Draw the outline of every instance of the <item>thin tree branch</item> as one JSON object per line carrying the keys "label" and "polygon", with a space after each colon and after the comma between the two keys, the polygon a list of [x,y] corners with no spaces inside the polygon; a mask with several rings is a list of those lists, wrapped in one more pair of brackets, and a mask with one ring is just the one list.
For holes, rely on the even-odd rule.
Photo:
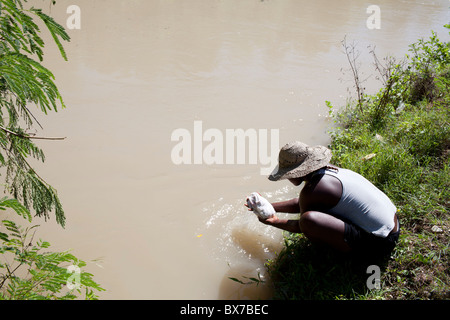
{"label": "thin tree branch", "polygon": [[355,86],[358,98],[358,105],[361,112],[363,111],[362,109],[362,105],[364,98],[364,88],[362,87],[362,83],[359,76],[358,68],[357,63],[357,59],[359,58],[359,54],[360,53],[356,52],[355,44],[347,45],[346,38],[346,37],[343,38],[345,39],[341,42],[352,72],[353,74],[353,79],[355,83]]}
{"label": "thin tree branch", "polygon": [[12,131],[2,126],[0,126],[0,130],[2,130],[15,136],[22,138],[32,139],[51,140],[63,140],[67,138],[65,137],[46,137],[32,136],[20,134]]}

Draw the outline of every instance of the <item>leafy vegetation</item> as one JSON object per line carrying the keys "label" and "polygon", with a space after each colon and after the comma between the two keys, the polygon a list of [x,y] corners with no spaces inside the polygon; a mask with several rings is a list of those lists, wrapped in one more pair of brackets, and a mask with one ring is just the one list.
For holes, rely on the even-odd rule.
{"label": "leafy vegetation", "polygon": [[[68,300],[77,298],[84,291],[85,299],[97,299],[94,289],[100,291],[104,290],[92,279],[93,275],[81,270],[87,264],[68,252],[49,252],[44,250],[50,247],[49,243],[40,239],[33,243],[37,225],[25,229],[18,226],[15,222],[3,219],[2,224],[10,234],[0,233],[0,237],[3,243],[0,249],[3,258],[0,264],[0,269],[5,270],[0,279],[0,299],[17,300],[29,299],[38,300],[47,300],[51,299]],[[15,202],[13,206],[21,206]],[[26,210],[22,206],[21,210]]]}
{"label": "leafy vegetation", "polygon": [[[45,114],[65,107],[62,97],[54,81],[54,74],[41,64],[44,54],[44,43],[38,21],[44,25],[54,40],[63,58],[68,59],[61,42],[71,40],[62,26],[38,8],[25,8],[26,0],[0,0],[0,173],[4,175],[5,193],[13,197],[0,199],[0,209],[13,211],[30,223],[34,215],[48,219],[53,211],[58,225],[65,226],[65,214],[55,189],[40,177],[30,164],[29,158],[43,162],[45,158],[44,152],[35,143],[35,139],[63,139],[34,136],[35,125],[41,125],[30,109],[36,107]],[[40,240],[33,242],[37,225],[24,229],[13,221],[2,219],[0,237],[0,299],[73,299],[85,289],[85,299],[96,299],[93,289],[104,290],[92,280],[92,275],[81,270],[85,263],[67,252],[47,252],[50,243]]]}
{"label": "leafy vegetation", "polygon": [[[268,270],[275,285],[275,299],[450,299],[449,244],[449,194],[450,186],[449,157],[450,135],[450,43],[440,41],[433,31],[431,37],[412,44],[403,62],[397,62],[392,56],[379,61],[374,53],[374,64],[383,83],[381,90],[375,95],[362,95],[362,89],[356,88],[358,99],[335,112],[331,104],[327,103],[335,123],[330,133],[334,164],[359,172],[387,194],[397,206],[401,227],[401,235],[397,247],[388,260],[368,261],[356,260],[343,257],[332,251],[311,244],[303,235],[286,234],[284,249],[275,260],[268,262]],[[365,282],[368,278],[367,267],[374,264],[382,268],[380,288],[370,290]],[[355,80],[355,87],[362,86],[361,81]],[[350,55],[349,62],[355,63],[354,55]],[[351,70],[357,70],[354,63]]]}
{"label": "leafy vegetation", "polygon": [[33,8],[26,10],[23,6],[23,2],[18,0],[1,0],[0,5],[0,128],[0,167],[6,168],[6,191],[22,202],[28,208],[32,208],[38,216],[49,217],[49,213],[55,210],[56,221],[64,227],[65,219],[64,212],[56,191],[38,175],[26,159],[30,156],[40,161],[45,161],[44,152],[34,142],[35,137],[29,132],[35,124],[40,125],[30,109],[30,105],[37,105],[42,112],[46,113],[51,110],[58,111],[58,104],[64,108],[64,103],[54,81],[54,75],[40,63],[43,59],[44,42],[40,34],[40,30],[34,18],[40,19],[46,26],[58,45],[62,56],[67,58],[59,39],[69,40],[69,36],[60,25],[39,9]]}

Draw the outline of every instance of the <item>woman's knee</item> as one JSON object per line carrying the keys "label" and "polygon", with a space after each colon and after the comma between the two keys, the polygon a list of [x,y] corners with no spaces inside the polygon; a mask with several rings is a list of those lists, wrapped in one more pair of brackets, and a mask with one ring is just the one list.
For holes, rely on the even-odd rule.
{"label": "woman's knee", "polygon": [[301,231],[306,237],[315,242],[324,243],[336,248],[347,253],[350,249],[344,239],[345,226],[344,222],[327,214],[316,211],[308,211],[301,215],[299,223]]}
{"label": "woman's knee", "polygon": [[299,222],[301,231],[307,236],[310,235],[310,236],[314,235],[316,230],[317,230],[318,224],[319,226],[320,213],[313,211],[307,211],[302,214]]}

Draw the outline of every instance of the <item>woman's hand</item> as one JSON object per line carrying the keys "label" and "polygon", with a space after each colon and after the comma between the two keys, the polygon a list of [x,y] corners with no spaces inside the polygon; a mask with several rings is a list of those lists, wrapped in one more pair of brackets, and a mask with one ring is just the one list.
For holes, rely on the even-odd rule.
{"label": "woman's hand", "polygon": [[258,218],[260,222],[262,222],[264,224],[269,225],[273,225],[277,224],[278,221],[279,223],[279,218],[275,215],[272,216],[272,217],[265,219]]}
{"label": "woman's hand", "polygon": [[248,208],[248,211],[253,211],[253,209],[248,206],[248,198],[246,198],[246,203],[245,201],[244,206]]}

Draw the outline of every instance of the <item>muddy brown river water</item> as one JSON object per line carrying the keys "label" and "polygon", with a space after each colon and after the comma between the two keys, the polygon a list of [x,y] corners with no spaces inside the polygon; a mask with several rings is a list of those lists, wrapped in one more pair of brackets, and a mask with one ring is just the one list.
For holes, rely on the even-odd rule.
{"label": "muddy brown river water", "polygon": [[[44,128],[42,135],[68,137],[63,141],[43,141],[39,143],[46,153],[47,159],[37,172],[58,190],[67,215],[67,225],[64,230],[53,221],[33,221],[42,224],[38,236],[50,242],[55,250],[72,249],[74,254],[88,263],[87,269],[107,291],[100,293],[100,299],[265,299],[271,296],[270,285],[243,286],[228,279],[260,276],[268,283],[264,262],[279,253],[283,243],[283,234],[260,223],[243,205],[246,196],[256,190],[273,201],[293,198],[299,190],[285,182],[270,182],[264,174],[274,166],[279,147],[292,140],[300,140],[310,144],[327,144],[327,130],[331,124],[327,117],[326,99],[336,106],[342,106],[352,92],[351,73],[341,71],[349,67],[341,46],[341,40],[354,41],[360,52],[361,70],[368,75],[374,72],[368,46],[375,46],[379,58],[391,54],[401,59],[416,39],[429,36],[432,30],[449,39],[442,25],[449,22],[449,1],[385,1],[345,0],[339,1],[263,0],[57,0],[55,6],[43,8],[67,28],[72,40],[65,45],[68,62],[59,57],[54,46],[48,45],[45,63],[54,73],[67,107],[60,112],[38,117]],[[372,77],[367,83],[367,90],[373,92],[381,84]],[[377,6],[379,13],[366,11],[372,4]],[[74,3],[79,10],[66,12]],[[239,146],[246,134],[249,142]]]}

